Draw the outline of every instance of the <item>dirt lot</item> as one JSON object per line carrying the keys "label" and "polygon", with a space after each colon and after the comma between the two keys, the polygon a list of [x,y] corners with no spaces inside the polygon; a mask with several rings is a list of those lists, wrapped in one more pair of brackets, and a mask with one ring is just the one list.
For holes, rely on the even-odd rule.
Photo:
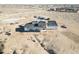
{"label": "dirt lot", "polygon": [[[63,54],[64,53],[79,53],[79,25],[78,27],[79,23],[78,21],[79,17],[79,14],[77,13],[73,13],[59,12],[49,11],[45,10],[47,9],[46,7],[42,8],[37,7],[33,8],[28,7],[26,8],[18,8],[14,7],[16,8],[6,7],[0,7],[0,12],[1,10],[0,17],[0,43],[1,41],[0,46],[0,51],[1,49],[0,53],[2,53],[6,54],[6,53],[10,54],[14,54],[14,53],[18,54],[22,53],[20,54],[53,54],[57,53],[55,54],[59,53]],[[16,30],[15,30],[19,25],[23,25],[34,20],[34,16],[42,16],[49,17],[51,21],[52,20],[56,20],[56,21],[58,24],[58,28],[55,30],[49,30],[38,32],[16,32]],[[61,28],[61,25],[64,25],[68,28]]]}

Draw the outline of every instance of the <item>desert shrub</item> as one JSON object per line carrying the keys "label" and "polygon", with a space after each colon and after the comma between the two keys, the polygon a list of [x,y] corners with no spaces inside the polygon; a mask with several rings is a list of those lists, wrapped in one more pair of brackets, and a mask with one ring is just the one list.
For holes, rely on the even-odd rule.
{"label": "desert shrub", "polygon": [[4,45],[2,41],[0,41],[0,54],[3,54]]}
{"label": "desert shrub", "polygon": [[9,32],[7,32],[4,34],[10,36],[12,34]]}
{"label": "desert shrub", "polygon": [[17,54],[16,49],[15,51],[14,49],[13,54]]}
{"label": "desert shrub", "polygon": [[33,40],[31,41],[35,42],[37,41]]}
{"label": "desert shrub", "polygon": [[50,54],[56,54],[54,50],[52,49],[47,49],[47,52]]}

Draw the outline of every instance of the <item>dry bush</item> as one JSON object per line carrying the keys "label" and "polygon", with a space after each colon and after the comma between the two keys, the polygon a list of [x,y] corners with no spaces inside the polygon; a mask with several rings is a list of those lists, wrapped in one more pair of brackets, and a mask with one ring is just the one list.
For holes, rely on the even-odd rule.
{"label": "dry bush", "polygon": [[0,41],[0,54],[3,54],[4,45],[2,41]]}

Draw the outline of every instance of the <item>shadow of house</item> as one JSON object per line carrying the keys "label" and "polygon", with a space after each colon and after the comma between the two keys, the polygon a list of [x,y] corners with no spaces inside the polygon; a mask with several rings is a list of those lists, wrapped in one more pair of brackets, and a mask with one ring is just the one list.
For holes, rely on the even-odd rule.
{"label": "shadow of house", "polygon": [[16,32],[24,32],[24,26],[21,26],[20,24],[19,28],[16,28]]}

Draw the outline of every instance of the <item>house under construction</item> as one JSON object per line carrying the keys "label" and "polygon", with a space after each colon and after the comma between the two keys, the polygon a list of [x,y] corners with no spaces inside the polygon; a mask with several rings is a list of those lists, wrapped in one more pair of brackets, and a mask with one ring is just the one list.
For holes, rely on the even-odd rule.
{"label": "house under construction", "polygon": [[[53,30],[57,29],[58,25],[57,25],[56,21],[50,21],[46,19],[45,21],[45,19],[41,17],[42,18],[38,19],[36,17],[36,20],[31,22],[27,23],[22,27],[24,29],[21,31],[26,32],[40,32],[42,30],[47,30],[45,29]],[[42,20],[41,21],[41,19],[42,19]]]}

